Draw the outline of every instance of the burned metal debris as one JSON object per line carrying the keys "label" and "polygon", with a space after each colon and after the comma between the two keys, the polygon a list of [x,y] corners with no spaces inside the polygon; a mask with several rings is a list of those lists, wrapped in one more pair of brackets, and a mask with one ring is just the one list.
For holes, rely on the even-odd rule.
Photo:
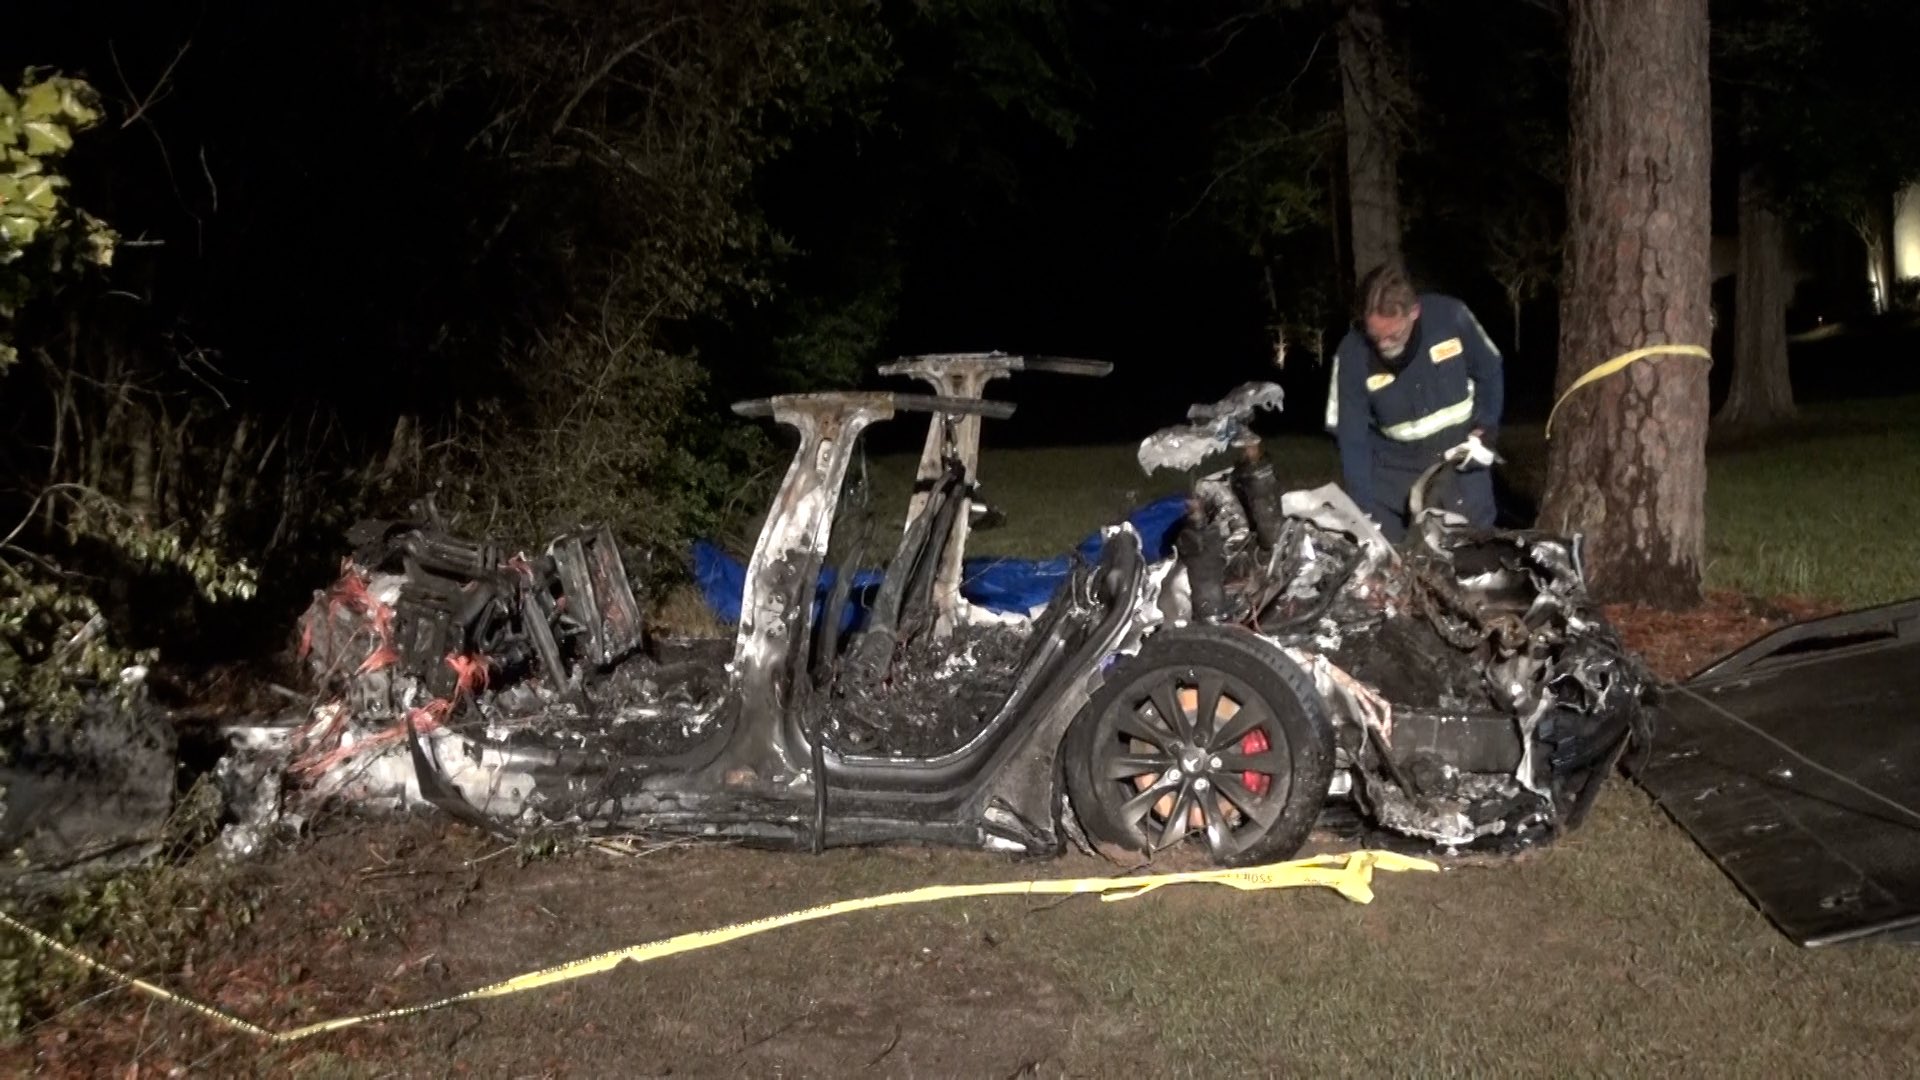
{"label": "burned metal debris", "polygon": [[[301,641],[321,704],[277,738],[253,730],[253,754],[280,754],[294,800],[433,804],[497,830],[538,823],[723,837],[805,847],[904,839],[1052,854],[1071,837],[1150,852],[1198,835],[1219,864],[1290,856],[1330,804],[1351,802],[1376,826],[1443,847],[1531,842],[1577,823],[1638,721],[1647,681],[1583,594],[1577,547],[1552,535],[1476,532],[1437,512],[1423,514],[1405,546],[1393,548],[1337,487],[1284,492],[1249,426],[1254,411],[1279,407],[1278,387],[1252,383],[1141,444],[1144,467],[1192,467],[1225,450],[1238,460],[1197,479],[1169,555],[1151,562],[1132,527],[1116,525],[1031,616],[987,618],[966,603],[955,578],[977,487],[979,422],[1012,409],[978,397],[988,378],[1048,365],[996,354],[914,358],[893,369],[949,392],[809,394],[741,404],[735,411],[791,427],[799,444],[748,565],[739,626],[731,641],[675,642],[651,636],[612,537],[599,530],[566,534],[535,557],[449,534],[428,519],[361,526],[340,579],[303,617]],[[861,432],[906,411],[930,416],[920,483],[898,535],[869,549],[853,519],[837,520]],[[892,549],[878,584],[852,595],[858,552]]]}
{"label": "burned metal debris", "polygon": [[411,766],[410,745],[427,746],[466,798],[482,808],[519,812],[541,769],[566,768],[574,758],[671,755],[696,743],[718,707],[724,680],[713,651],[647,652],[644,621],[615,540],[605,528],[562,534],[537,557],[450,535],[430,521],[362,522],[349,535],[358,544],[335,585],[317,595],[300,621],[299,648],[323,704],[279,746],[292,776],[316,781],[321,791],[360,798],[423,799],[422,780]]}
{"label": "burned metal debris", "polygon": [[577,692],[585,675],[623,659],[639,645],[645,627],[614,538],[604,528],[556,537],[542,557],[506,556],[494,545],[456,538],[425,520],[406,522],[364,521],[348,533],[356,547],[342,580],[301,619],[301,650],[324,679],[339,674],[346,661],[353,660],[355,674],[381,674],[356,686],[366,697],[357,708],[377,710],[394,705],[395,678],[416,680],[433,697],[448,698],[461,683],[501,676],[510,681],[537,663],[560,692]]}
{"label": "burned metal debris", "polygon": [[[1407,543],[1396,551],[1336,486],[1273,498],[1272,472],[1253,447],[1233,466],[1200,478],[1181,551],[1203,553],[1186,559],[1191,618],[1246,627],[1279,646],[1313,675],[1320,697],[1334,704],[1336,773],[1377,824],[1450,847],[1528,839],[1577,823],[1638,723],[1652,682],[1585,597],[1576,544],[1545,534],[1480,532],[1435,510],[1423,513]],[[1244,422],[1258,398],[1242,390],[1214,412]]]}
{"label": "burned metal debris", "polygon": [[1233,446],[1248,447],[1257,445],[1259,441],[1248,426],[1253,414],[1260,410],[1279,411],[1284,399],[1282,388],[1271,382],[1252,382],[1243,385],[1219,402],[1192,405],[1188,412],[1189,424],[1164,429],[1141,441],[1137,456],[1143,471],[1150,474],[1162,468],[1184,470],[1197,468],[1208,458]]}

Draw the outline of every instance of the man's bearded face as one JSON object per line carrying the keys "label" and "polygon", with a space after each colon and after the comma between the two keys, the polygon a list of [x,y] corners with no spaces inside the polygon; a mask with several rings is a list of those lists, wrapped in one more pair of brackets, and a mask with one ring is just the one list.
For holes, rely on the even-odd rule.
{"label": "man's bearded face", "polygon": [[1369,314],[1364,321],[1367,336],[1382,357],[1389,360],[1397,360],[1407,347],[1420,313],[1418,304],[1402,315]]}

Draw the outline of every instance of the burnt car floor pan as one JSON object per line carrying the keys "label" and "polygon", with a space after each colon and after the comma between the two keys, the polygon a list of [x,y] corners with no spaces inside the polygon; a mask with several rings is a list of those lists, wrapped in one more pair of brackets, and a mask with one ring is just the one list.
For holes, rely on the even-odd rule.
{"label": "burnt car floor pan", "polygon": [[1920,940],[1920,647],[1920,599],[1789,625],[1720,660],[1674,690],[1656,714],[1650,752],[1628,755],[1628,766],[1637,779],[1785,935],[1803,946],[1820,946],[1889,934]]}

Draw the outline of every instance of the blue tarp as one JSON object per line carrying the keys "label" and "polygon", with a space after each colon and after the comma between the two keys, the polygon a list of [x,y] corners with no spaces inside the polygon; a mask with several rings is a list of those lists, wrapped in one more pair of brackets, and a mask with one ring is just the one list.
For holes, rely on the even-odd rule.
{"label": "blue tarp", "polygon": [[[1097,530],[1076,546],[1074,553],[1049,559],[1034,559],[978,557],[963,562],[962,594],[970,603],[991,611],[1024,614],[1047,602],[1070,571],[1075,557],[1090,563],[1098,560],[1104,541]],[[710,540],[696,540],[692,552],[695,578],[711,611],[728,624],[738,622],[745,583],[745,564]],[[1167,557],[1173,530],[1183,512],[1184,496],[1172,495],[1134,509],[1125,519],[1141,537],[1144,555],[1151,561]],[[853,627],[861,612],[866,591],[880,582],[882,571],[869,569],[855,572],[842,629]],[[836,576],[833,567],[823,568],[816,596],[816,618]]]}

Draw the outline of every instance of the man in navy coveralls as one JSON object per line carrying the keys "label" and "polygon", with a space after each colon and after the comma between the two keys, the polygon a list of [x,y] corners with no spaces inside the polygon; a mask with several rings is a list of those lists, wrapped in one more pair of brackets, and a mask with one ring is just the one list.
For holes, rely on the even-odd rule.
{"label": "man in navy coveralls", "polygon": [[[1464,302],[1436,293],[1416,293],[1403,268],[1390,264],[1375,268],[1360,282],[1358,320],[1336,349],[1325,424],[1337,437],[1345,491],[1397,545],[1407,533],[1410,488],[1424,471],[1473,436],[1491,448],[1497,434],[1503,404],[1502,357]],[[1475,526],[1492,527],[1495,505],[1490,467],[1469,465],[1463,470],[1447,469],[1435,481],[1428,503],[1460,514]]]}

